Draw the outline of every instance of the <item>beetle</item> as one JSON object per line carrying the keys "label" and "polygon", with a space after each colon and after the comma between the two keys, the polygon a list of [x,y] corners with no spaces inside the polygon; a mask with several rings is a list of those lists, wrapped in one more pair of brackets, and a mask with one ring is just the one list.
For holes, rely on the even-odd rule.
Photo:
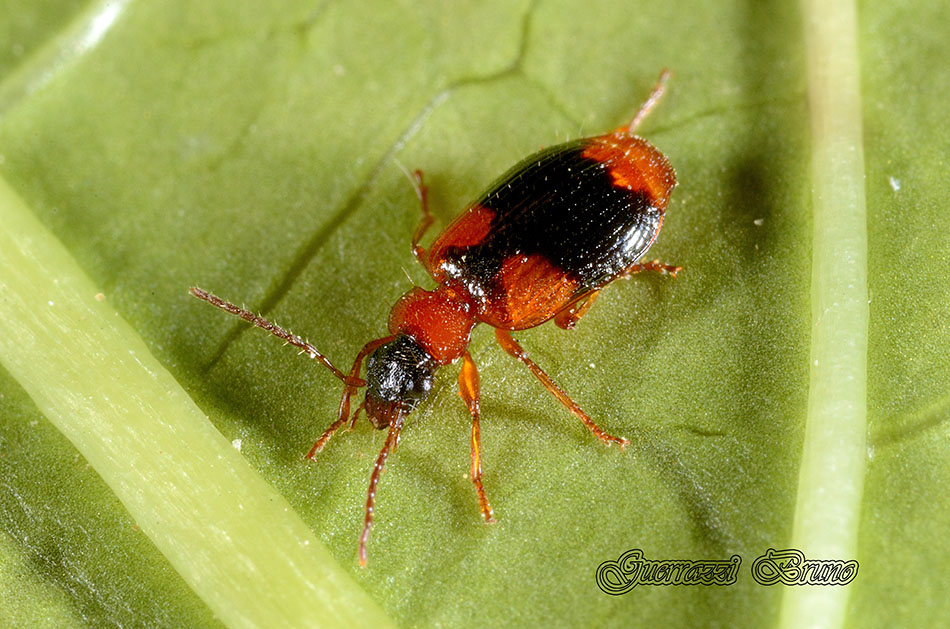
{"label": "beetle", "polygon": [[[647,270],[675,276],[683,267],[640,260],[657,238],[676,179],[672,165],[657,148],[633,133],[663,95],[670,73],[664,69],[650,94],[629,123],[608,134],[565,142],[539,151],[516,164],[441,232],[427,250],[419,244],[434,220],[420,170],[412,175],[423,216],[412,238],[412,252],[438,286],[433,291],[414,286],[395,303],[388,318],[389,335],[368,342],[357,355],[348,373],[339,369],[309,342],[253,313],[194,286],[191,294],[274,334],[325,365],[344,385],[337,418],[313,445],[306,458],[311,459],[347,421],[352,428],[362,410],[376,429],[389,429],[372,471],[359,546],[359,562],[365,566],[378,482],[388,456],[396,449],[406,416],[431,394],[436,369],[461,360],[458,390],[471,415],[471,474],[483,519],[490,524],[495,519],[482,482],[480,427],[480,382],[477,368],[467,349],[473,328],[480,322],[493,327],[501,349],[524,364],[552,395],[604,443],[625,447],[630,441],[603,431],[530,357],[510,332],[534,327],[552,319],[562,329],[571,329],[590,308],[601,290],[614,280]],[[350,417],[351,398],[365,386],[365,398]],[[366,377],[359,377],[365,359]]]}

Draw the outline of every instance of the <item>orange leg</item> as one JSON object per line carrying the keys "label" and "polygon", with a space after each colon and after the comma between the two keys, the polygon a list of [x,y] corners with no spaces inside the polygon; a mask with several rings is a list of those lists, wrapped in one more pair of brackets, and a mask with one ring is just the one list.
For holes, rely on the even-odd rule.
{"label": "orange leg", "polygon": [[[351,369],[348,379],[343,380],[346,384],[341,399],[337,420],[320,436],[306,456],[307,459],[312,459],[317,452],[321,451],[328,440],[348,420],[351,398],[359,386],[364,386],[365,382],[358,377],[364,358],[381,345],[392,341],[395,337],[389,336],[371,341],[364,346],[357,356]],[[354,424],[362,405],[360,405],[353,417],[350,428]],[[361,382],[358,386],[353,384],[357,381]]]}
{"label": "orange leg", "polygon": [[569,330],[573,328],[578,320],[588,312],[599,294],[599,290],[595,290],[570,304],[555,315],[555,324],[562,329]]}
{"label": "orange leg", "polygon": [[684,267],[662,263],[657,258],[649,262],[635,264],[628,268],[624,272],[620,277],[627,277],[634,274],[645,271],[654,271],[666,275],[677,276],[678,272],[682,271]]}
{"label": "orange leg", "polygon": [[494,523],[493,511],[487,499],[482,483],[480,432],[479,426],[480,408],[480,380],[476,366],[468,351],[465,351],[462,357],[463,361],[459,377],[459,394],[468,406],[472,419],[471,454],[471,480],[475,485],[478,496],[480,509],[486,523]]}
{"label": "orange leg", "polygon": [[665,91],[666,85],[672,73],[667,69],[663,69],[651,93],[641,106],[631,121],[627,126],[619,128],[616,132],[628,134],[633,134],[637,128],[655,107],[658,103]]}
{"label": "orange leg", "polygon": [[375,495],[380,476],[382,472],[389,453],[394,450],[398,444],[400,432],[403,426],[404,414],[400,413],[395,416],[391,424],[383,447],[375,463],[371,476],[366,506],[363,531],[360,538],[359,553],[359,562],[364,568],[367,564],[367,545],[374,512]]}
{"label": "orange leg", "polygon": [[[566,330],[572,329],[580,318],[584,316],[590,309],[598,296],[600,290],[594,290],[584,295],[567,306],[556,314],[554,319],[557,326]],[[661,263],[658,259],[648,262],[634,264],[617,277],[624,278],[643,271],[652,271],[675,277],[684,267]]]}
{"label": "orange leg", "polygon": [[610,435],[593,422],[587,414],[532,360],[525,351],[511,335],[509,331],[496,328],[496,338],[501,347],[510,355],[524,363],[528,368],[555,397],[573,414],[582,421],[592,433],[606,444],[617,443],[623,449],[630,443],[627,439]]}
{"label": "orange leg", "polygon": [[428,205],[428,189],[423,180],[423,175],[421,170],[417,170],[412,173],[411,179],[419,200],[423,216],[413,235],[412,244],[413,252],[417,259],[427,271],[429,270],[426,258],[426,251],[419,243],[422,239],[434,220]]}

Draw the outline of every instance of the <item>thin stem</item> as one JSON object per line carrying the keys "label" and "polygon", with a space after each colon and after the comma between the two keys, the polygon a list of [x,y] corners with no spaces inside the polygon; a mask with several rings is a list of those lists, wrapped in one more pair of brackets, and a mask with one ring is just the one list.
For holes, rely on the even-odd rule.
{"label": "thin stem", "polygon": [[211,423],[127,323],[106,302],[95,299],[99,291],[57,239],[34,217],[14,191],[0,178],[0,360],[53,425],[67,437],[115,493],[138,525],[200,598],[228,626],[372,626],[389,623],[379,608],[339,565],[279,493],[262,479]]}
{"label": "thin stem", "polygon": [[[856,7],[853,0],[803,0],[806,36],[812,155],[811,172],[813,191],[812,325],[808,414],[800,468],[797,502],[791,544],[809,559],[855,559],[866,465],[866,411],[868,314],[866,213]],[[851,587],[789,587],[784,590],[781,614],[783,627],[842,627]]]}

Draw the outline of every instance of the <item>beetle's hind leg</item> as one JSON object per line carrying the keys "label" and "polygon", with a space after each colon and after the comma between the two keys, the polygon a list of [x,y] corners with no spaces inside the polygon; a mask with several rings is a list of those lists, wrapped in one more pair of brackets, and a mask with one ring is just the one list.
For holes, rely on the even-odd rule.
{"label": "beetle's hind leg", "polygon": [[619,129],[618,132],[632,135],[637,128],[656,106],[664,94],[668,81],[672,74],[669,69],[664,68],[661,72],[657,81],[649,96],[643,103],[628,125]]}
{"label": "beetle's hind leg", "polygon": [[592,433],[606,444],[617,443],[623,450],[629,443],[628,439],[608,434],[595,423],[536,363],[529,358],[527,353],[507,330],[496,328],[495,332],[498,343],[508,354],[524,363],[528,368],[558,401],[586,425]]}
{"label": "beetle's hind leg", "polygon": [[673,265],[661,263],[657,258],[649,262],[642,262],[634,264],[625,270],[620,277],[624,278],[643,271],[651,271],[658,272],[665,275],[669,275],[675,278],[679,272],[683,270],[682,266]]}
{"label": "beetle's hind leg", "polygon": [[[567,330],[573,329],[578,320],[590,310],[600,291],[594,290],[583,295],[566,306],[555,315],[554,320],[556,325],[561,328]],[[665,264],[656,259],[649,262],[633,264],[620,274],[617,278],[626,278],[634,274],[646,271],[651,271],[674,277],[684,268],[680,266]]]}
{"label": "beetle's hind leg", "polygon": [[556,314],[554,319],[557,326],[563,329],[568,330],[573,329],[578,320],[588,312],[599,294],[599,290],[595,290],[588,293],[576,300],[566,306]]}

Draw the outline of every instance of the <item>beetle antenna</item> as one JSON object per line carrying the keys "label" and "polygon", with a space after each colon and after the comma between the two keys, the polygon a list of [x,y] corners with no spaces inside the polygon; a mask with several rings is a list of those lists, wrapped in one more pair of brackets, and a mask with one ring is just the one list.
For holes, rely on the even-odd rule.
{"label": "beetle antenna", "polygon": [[360,538],[359,553],[359,562],[362,567],[367,566],[367,545],[375,507],[375,495],[380,476],[390,452],[395,450],[403,424],[405,413],[398,411],[391,424],[383,447],[378,456],[371,476],[367,499],[363,530]]}
{"label": "beetle antenna", "polygon": [[633,134],[635,130],[656,106],[664,93],[669,79],[673,73],[668,69],[664,68],[661,72],[658,79],[649,96],[643,103],[627,127],[620,129],[628,134]]}
{"label": "beetle antenna", "polygon": [[316,359],[330,370],[338,378],[346,384],[351,384],[346,375],[333,365],[329,359],[321,353],[312,345],[298,336],[259,316],[198,287],[191,287],[189,291],[193,296],[209,303],[279,337],[289,344],[299,348],[311,357]]}

